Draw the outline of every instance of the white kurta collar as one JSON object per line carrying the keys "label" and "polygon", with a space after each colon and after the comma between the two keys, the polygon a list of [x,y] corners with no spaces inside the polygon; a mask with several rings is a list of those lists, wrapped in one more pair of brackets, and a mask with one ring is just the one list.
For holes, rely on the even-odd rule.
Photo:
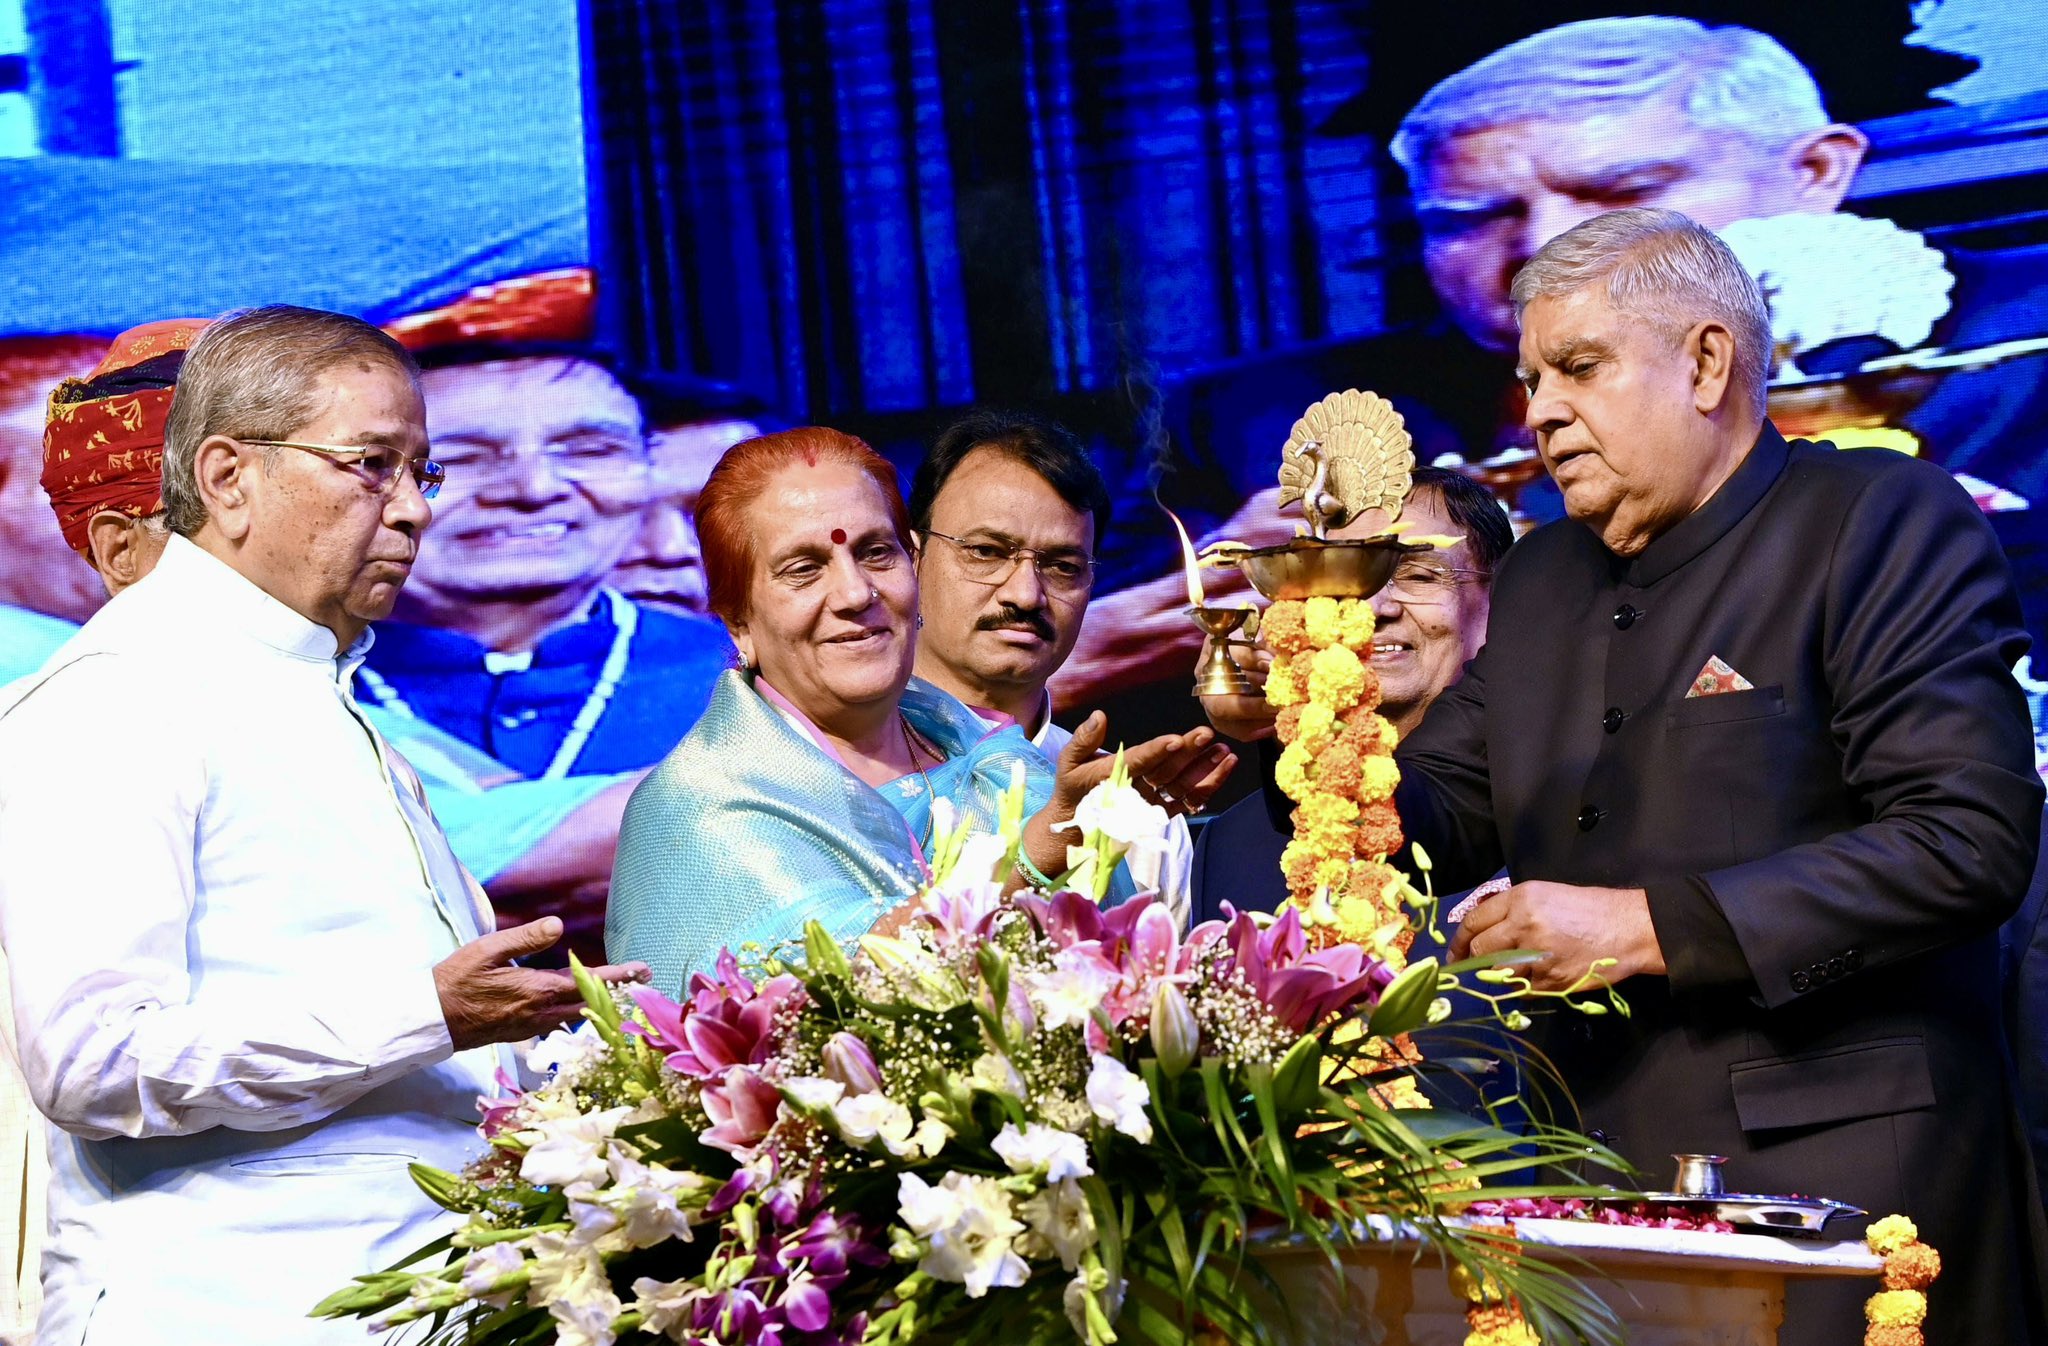
{"label": "white kurta collar", "polygon": [[[147,582],[171,588],[221,624],[289,657],[332,665],[338,656],[338,641],[331,630],[304,617],[215,556],[185,538],[174,534]],[[344,655],[342,672],[352,672],[370,648],[373,637],[366,629]]]}

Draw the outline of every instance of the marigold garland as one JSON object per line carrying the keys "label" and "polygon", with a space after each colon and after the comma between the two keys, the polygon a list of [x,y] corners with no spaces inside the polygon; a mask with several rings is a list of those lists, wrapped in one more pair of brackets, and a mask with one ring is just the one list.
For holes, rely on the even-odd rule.
{"label": "marigold garland", "polygon": [[1907,1216],[1891,1215],[1870,1224],[1864,1238],[1870,1250],[1884,1258],[1883,1289],[1871,1295],[1864,1306],[1867,1323],[1864,1346],[1924,1346],[1923,1330],[1927,1311],[1926,1289],[1940,1273],[1941,1263],[1937,1250],[1919,1241],[1917,1228]]}
{"label": "marigold garland", "polygon": [[1294,835],[1281,860],[1292,897],[1317,943],[1358,942],[1399,970],[1411,938],[1401,908],[1407,884],[1383,861],[1405,843],[1391,796],[1400,776],[1391,755],[1398,734],[1377,711],[1381,687],[1368,661],[1376,621],[1368,600],[1316,597],[1275,602],[1262,617],[1261,636],[1276,653],[1265,695],[1278,710],[1277,727],[1283,748],[1276,769],[1277,786],[1295,802]]}
{"label": "marigold garland", "polygon": [[[1453,1292],[1467,1301],[1466,1316],[1469,1330],[1462,1346],[1542,1346],[1541,1339],[1523,1318],[1519,1306],[1490,1276],[1480,1277],[1463,1265],[1454,1265],[1450,1270],[1449,1280]],[[1474,1226],[1474,1232],[1495,1232],[1508,1239],[1514,1236],[1513,1226]]]}

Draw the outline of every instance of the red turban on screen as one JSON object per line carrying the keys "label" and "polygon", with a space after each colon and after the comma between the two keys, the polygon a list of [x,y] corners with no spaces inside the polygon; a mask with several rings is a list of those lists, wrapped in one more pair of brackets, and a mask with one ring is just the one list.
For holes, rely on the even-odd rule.
{"label": "red turban on screen", "polygon": [[162,511],[161,470],[165,429],[177,374],[186,352],[205,325],[204,319],[154,321],[117,336],[101,363],[84,379],[66,379],[50,394],[44,438],[43,484],[68,545],[84,554],[88,549],[88,523],[97,512],[110,508],[140,519]]}

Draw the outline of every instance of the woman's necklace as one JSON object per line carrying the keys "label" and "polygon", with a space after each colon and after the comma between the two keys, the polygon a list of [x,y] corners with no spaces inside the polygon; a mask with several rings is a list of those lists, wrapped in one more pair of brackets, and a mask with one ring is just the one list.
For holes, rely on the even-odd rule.
{"label": "woman's necklace", "polygon": [[[929,814],[921,846],[928,851],[932,842],[936,819],[935,807],[937,796],[920,757],[918,743],[923,735],[915,735],[907,717],[899,709],[899,722],[906,750],[923,783]],[[925,753],[936,762],[942,760],[941,754],[928,746]]]}
{"label": "woman's necklace", "polygon": [[[556,780],[564,778],[578,759],[628,669],[630,647],[638,625],[638,608],[617,591],[607,588],[602,591],[614,623],[614,635],[597,682],[572,721],[571,726],[539,780]],[[358,669],[358,678],[380,708],[400,717],[416,720],[420,718],[391,683],[365,664]]]}

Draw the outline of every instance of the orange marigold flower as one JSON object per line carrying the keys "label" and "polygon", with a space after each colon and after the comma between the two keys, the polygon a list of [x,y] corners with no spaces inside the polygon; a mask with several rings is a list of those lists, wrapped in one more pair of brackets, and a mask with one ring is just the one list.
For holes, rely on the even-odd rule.
{"label": "orange marigold flower", "polygon": [[1928,1245],[1916,1242],[1899,1249],[1886,1257],[1883,1279],[1884,1288],[1888,1290],[1924,1290],[1939,1276],[1942,1261],[1937,1250]]}
{"label": "orange marigold flower", "polygon": [[1279,739],[1284,745],[1293,742],[1298,735],[1299,722],[1305,707],[1296,703],[1280,709],[1276,718],[1276,727]]}
{"label": "orange marigold flower", "polygon": [[1398,816],[1390,807],[1366,809],[1357,825],[1355,837],[1356,852],[1360,857],[1381,858],[1398,852],[1405,841]]}
{"label": "orange marigold flower", "polygon": [[1347,798],[1356,798],[1362,781],[1362,763],[1358,753],[1340,740],[1318,754],[1314,766],[1314,778],[1318,789]]}
{"label": "orange marigold flower", "polygon": [[1277,655],[1289,657],[1305,652],[1311,648],[1306,627],[1302,602],[1297,600],[1281,600],[1273,603],[1261,618],[1260,637]]}

